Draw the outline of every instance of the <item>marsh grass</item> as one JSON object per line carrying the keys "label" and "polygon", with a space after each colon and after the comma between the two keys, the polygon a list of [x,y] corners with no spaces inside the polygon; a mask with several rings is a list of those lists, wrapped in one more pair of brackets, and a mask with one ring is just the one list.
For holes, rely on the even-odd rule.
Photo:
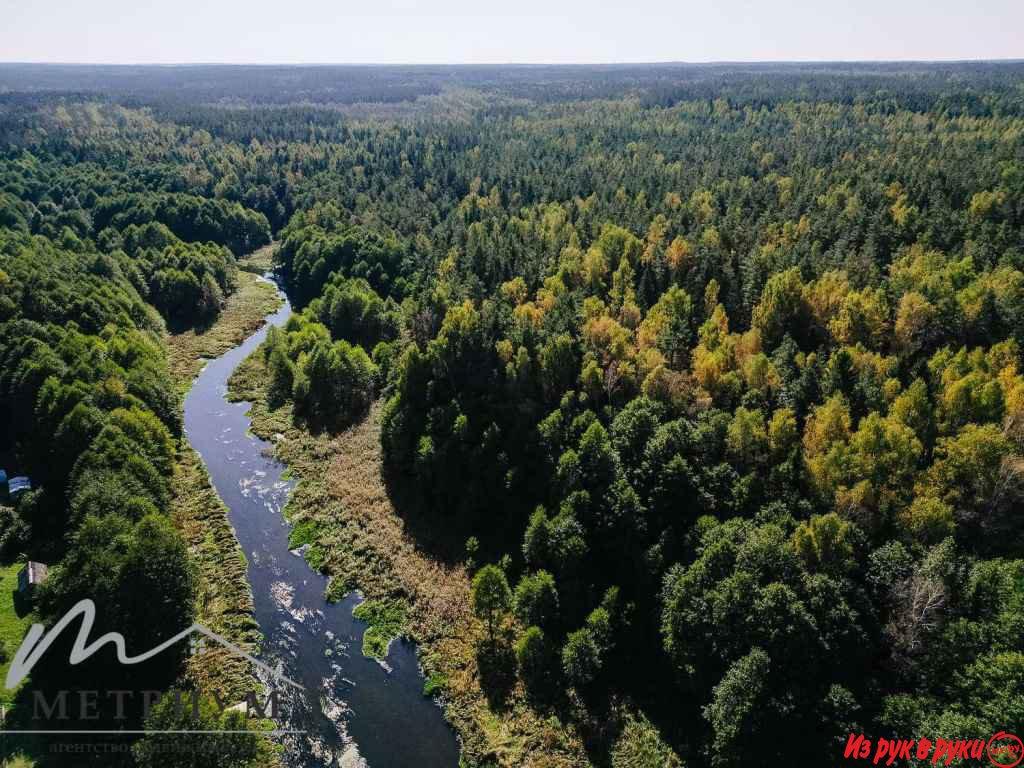
{"label": "marsh grass", "polygon": [[[214,631],[228,638],[251,653],[259,648],[261,635],[253,613],[253,599],[246,575],[247,561],[228,520],[226,508],[214,489],[199,457],[189,445],[180,449],[175,476],[175,494],[172,504],[172,519],[187,541],[198,576],[197,620]],[[215,691],[233,701],[241,700],[256,685],[246,661],[219,648],[211,648],[198,657],[190,657],[186,670],[187,678],[204,690]]]}
{"label": "marsh grass", "polygon": [[259,275],[263,275],[273,268],[273,259],[274,253],[277,247],[277,243],[270,243],[238,260],[238,266],[240,270]]}

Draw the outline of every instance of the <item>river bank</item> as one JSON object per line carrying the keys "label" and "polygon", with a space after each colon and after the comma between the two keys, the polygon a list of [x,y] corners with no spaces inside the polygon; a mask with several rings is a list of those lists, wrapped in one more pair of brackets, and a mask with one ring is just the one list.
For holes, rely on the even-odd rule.
{"label": "river bank", "polygon": [[229,381],[229,398],[251,402],[251,429],[254,434],[275,442],[275,453],[298,481],[284,514],[310,540],[307,560],[330,578],[329,594],[336,599],[356,588],[369,599],[405,606],[406,620],[402,633],[417,643],[429,693],[437,696],[462,743],[462,756],[466,766],[538,766],[564,768],[590,765],[576,730],[544,717],[528,704],[520,685],[503,692],[502,698],[489,701],[481,684],[476,655],[483,629],[470,610],[470,577],[463,565],[445,565],[430,557],[416,541],[393,504],[383,479],[380,440],[380,403],[376,404],[364,420],[338,435],[313,434],[293,423],[290,403],[271,411],[266,405],[267,370],[258,351],[241,363]]}
{"label": "river bank", "polygon": [[[212,486],[209,476],[200,459],[187,440],[183,439],[178,451],[171,509],[172,521],[188,542],[198,581],[197,620],[251,653],[258,648],[261,636],[253,614],[253,600],[246,574],[246,557],[234,535],[227,515],[228,511]],[[184,395],[207,361],[242,342],[263,324],[265,317],[279,307],[282,302],[273,285],[259,278],[253,271],[269,264],[269,252],[263,251],[242,260],[238,288],[228,299],[216,322],[200,334],[193,330],[166,336],[169,365],[176,388]],[[239,658],[214,649],[205,655],[201,664],[190,660],[186,673],[187,679],[205,690],[215,690],[231,700],[239,700],[256,687],[248,664]]]}
{"label": "river bank", "polygon": [[283,704],[277,722],[286,729],[284,763],[311,768],[324,765],[453,768],[458,764],[458,744],[437,708],[425,699],[414,646],[404,642],[394,644],[385,664],[364,657],[358,649],[373,637],[353,610],[362,599],[351,593],[338,603],[326,603],[327,578],[311,568],[298,551],[304,531],[286,526],[281,513],[293,487],[283,465],[273,457],[273,444],[249,433],[248,404],[226,402],[227,380],[239,363],[260,346],[270,326],[285,324],[291,311],[286,301],[254,334],[205,365],[188,391],[184,409],[184,423],[189,442],[202,458],[214,490],[227,507],[227,518],[246,557],[244,571],[251,588],[252,613],[262,635],[258,657],[303,690],[281,689]]}

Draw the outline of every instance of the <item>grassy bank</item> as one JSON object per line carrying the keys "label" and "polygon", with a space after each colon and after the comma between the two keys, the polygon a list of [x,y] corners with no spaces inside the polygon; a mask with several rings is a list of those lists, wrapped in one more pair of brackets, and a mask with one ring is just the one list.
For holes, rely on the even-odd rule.
{"label": "grassy bank", "polygon": [[[0,663],[0,682],[5,679],[13,658],[35,617],[17,596],[18,582],[18,574],[25,562],[19,561],[0,567],[0,640],[6,652],[6,660]],[[0,705],[9,708],[14,701],[18,689],[8,690],[4,687],[0,687]]]}
{"label": "grassy bank", "polygon": [[[177,457],[172,515],[175,524],[187,540],[196,566],[199,584],[197,620],[250,651],[259,647],[260,635],[253,613],[253,601],[246,575],[246,561],[228,520],[226,508],[214,489],[198,455],[184,440]],[[264,271],[257,254],[257,267],[239,272],[239,288],[230,298],[215,324],[202,332],[189,331],[166,337],[172,373],[177,389],[184,393],[208,359],[219,356],[238,344],[260,327],[265,316],[281,304],[272,285],[258,278],[256,272]],[[187,676],[205,690],[215,690],[233,700],[240,700],[254,685],[247,662],[218,649],[208,651],[188,665]],[[242,266],[253,266],[253,259],[245,259]]]}
{"label": "grassy bank", "polygon": [[406,634],[418,643],[429,692],[439,697],[448,718],[461,737],[465,765],[534,766],[553,768],[589,765],[578,735],[528,707],[522,689],[515,686],[490,703],[482,688],[476,659],[478,643],[484,631],[469,609],[469,577],[463,566],[442,564],[425,553],[396,509],[382,476],[379,403],[361,423],[338,435],[316,435],[293,425],[290,405],[269,411],[265,395],[266,370],[259,350],[241,364],[228,384],[231,399],[252,401],[252,432],[265,439],[276,441],[278,455],[299,482],[284,512],[307,544],[307,560],[331,577],[328,596],[337,599],[354,588],[363,592],[370,607],[364,610],[375,630],[364,648],[371,653],[385,650],[390,632]]}

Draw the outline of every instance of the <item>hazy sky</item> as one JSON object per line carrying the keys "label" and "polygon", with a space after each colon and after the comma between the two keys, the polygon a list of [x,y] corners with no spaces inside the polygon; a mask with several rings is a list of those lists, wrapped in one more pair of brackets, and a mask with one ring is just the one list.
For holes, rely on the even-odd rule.
{"label": "hazy sky", "polygon": [[0,61],[143,63],[219,62],[278,63],[599,62],[1024,58],[1024,0],[698,0],[644,0],[614,4],[588,0],[517,0],[495,4],[480,0],[371,0],[362,3],[345,0],[183,0],[157,3],[147,0],[0,0]]}

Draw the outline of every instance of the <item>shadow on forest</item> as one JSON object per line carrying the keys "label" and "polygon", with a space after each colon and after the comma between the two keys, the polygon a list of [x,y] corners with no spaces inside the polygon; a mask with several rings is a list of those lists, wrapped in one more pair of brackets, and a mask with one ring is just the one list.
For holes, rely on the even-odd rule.
{"label": "shadow on forest", "polygon": [[203,335],[213,327],[219,317],[219,313],[211,317],[199,316],[184,316],[165,319],[165,324],[168,332],[175,335],[187,332],[192,331],[198,336]]}
{"label": "shadow on forest", "polygon": [[479,671],[481,687],[486,697],[491,710],[497,712],[505,710],[517,680],[515,655],[513,651],[511,633],[503,632],[492,643],[485,640],[478,645],[476,656],[477,666]]}
{"label": "shadow on forest", "polygon": [[463,562],[466,557],[466,540],[474,534],[474,522],[454,515],[442,515],[430,509],[427,501],[419,495],[415,478],[390,466],[385,460],[381,469],[386,491],[393,507],[405,524],[406,530],[420,548],[431,557],[448,565],[452,565]]}
{"label": "shadow on forest", "polygon": [[[549,683],[526,691],[528,706],[541,717],[555,717],[562,722],[576,725],[586,751],[594,765],[606,764],[608,752],[623,730],[623,703],[632,711],[642,713],[680,755],[686,755],[687,734],[706,731],[708,724],[700,712],[706,702],[694,697],[679,697],[677,674],[665,654],[647,652],[653,643],[660,645],[660,622],[654,606],[648,606],[644,616],[635,616],[620,639],[619,655],[626,661],[613,665],[591,690],[571,692],[559,672],[554,669]],[[511,515],[502,520],[462,516],[431,509],[429,501],[419,496],[416,478],[384,463],[381,470],[390,501],[416,545],[432,558],[452,565],[466,560],[466,538],[480,536],[480,548],[474,558],[477,564],[497,561],[508,551],[510,541],[519,542],[527,524],[524,516]],[[485,639],[477,646],[475,658],[482,690],[492,711],[500,713],[511,708],[518,677],[512,634],[505,627],[492,645]],[[608,690],[621,692],[613,701],[607,697]]]}
{"label": "shadow on forest", "polygon": [[[365,407],[345,417],[335,414],[335,419],[331,420],[304,412],[292,401],[293,405],[292,416],[292,425],[307,432],[313,436],[326,436],[332,438],[358,426],[369,417],[372,404],[368,403]],[[269,411],[274,412],[288,401],[273,399],[268,392],[266,399],[266,404]]]}
{"label": "shadow on forest", "polygon": [[12,590],[12,603],[14,607],[16,616],[20,619],[23,618],[32,611],[32,602],[31,595],[18,589]]}

